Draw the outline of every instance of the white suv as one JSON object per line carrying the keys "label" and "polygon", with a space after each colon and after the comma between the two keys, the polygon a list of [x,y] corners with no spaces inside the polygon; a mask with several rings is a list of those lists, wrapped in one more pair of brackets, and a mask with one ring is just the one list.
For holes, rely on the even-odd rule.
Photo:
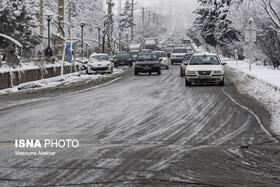
{"label": "white suv", "polygon": [[186,48],[184,47],[177,47],[173,48],[173,50],[171,56],[171,64],[178,63],[182,63],[184,57],[188,52]]}
{"label": "white suv", "polygon": [[188,86],[192,83],[217,83],[221,86],[225,85],[224,84],[224,70],[223,65],[227,64],[226,63],[222,63],[220,59],[217,54],[194,54],[190,60],[186,65],[185,76],[185,85]]}

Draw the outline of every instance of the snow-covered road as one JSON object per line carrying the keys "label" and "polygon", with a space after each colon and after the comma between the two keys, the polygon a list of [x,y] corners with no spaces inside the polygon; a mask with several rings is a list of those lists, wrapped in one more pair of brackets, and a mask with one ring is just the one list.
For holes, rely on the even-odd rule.
{"label": "snow-covered road", "polygon": [[[276,186],[280,185],[279,169],[280,167],[279,142],[270,131],[270,117],[268,112],[261,106],[249,98],[239,95],[233,86],[227,80],[223,88],[215,85],[211,86],[199,86],[185,87],[183,78],[179,77],[179,66],[174,65],[170,70],[163,70],[161,76],[155,75],[126,76],[103,86],[59,93],[53,91],[42,94],[36,93],[24,96],[0,96],[0,101],[9,101],[9,106],[1,106],[0,113],[0,158],[0,186],[31,185],[106,185],[110,186],[173,185],[221,185],[225,186],[242,185]],[[14,140],[21,139],[77,139],[80,143],[80,147],[76,149],[58,149],[56,156],[42,157],[26,157],[14,156]]]}

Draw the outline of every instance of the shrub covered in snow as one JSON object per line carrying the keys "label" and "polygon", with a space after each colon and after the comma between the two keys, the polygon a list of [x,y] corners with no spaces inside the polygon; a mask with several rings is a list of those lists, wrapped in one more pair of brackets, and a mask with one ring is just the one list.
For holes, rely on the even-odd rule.
{"label": "shrub covered in snow", "polygon": [[[35,45],[39,44],[39,37],[37,33],[33,30],[38,26],[33,24],[33,19],[31,11],[30,13],[29,11],[25,5],[24,1],[16,0],[8,0],[3,2],[2,3],[2,7],[0,7],[0,33],[5,34],[19,41],[24,47],[24,53],[25,55],[29,55],[31,50]],[[1,37],[0,48],[4,49],[9,50],[9,45],[10,47],[13,43],[6,39],[2,38]]]}

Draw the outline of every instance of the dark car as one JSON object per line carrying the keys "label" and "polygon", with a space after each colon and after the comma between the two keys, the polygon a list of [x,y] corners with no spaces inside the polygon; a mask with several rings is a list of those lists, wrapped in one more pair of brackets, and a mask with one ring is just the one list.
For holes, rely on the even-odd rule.
{"label": "dark car", "polygon": [[158,75],[162,74],[161,73],[161,66],[159,58],[156,54],[139,54],[135,62],[134,73],[136,75],[138,75],[138,73],[147,73],[151,74],[153,72],[157,72]]}
{"label": "dark car", "polygon": [[130,59],[134,62],[139,54],[140,53],[139,50],[133,50],[129,52]]}
{"label": "dark car", "polygon": [[132,66],[133,64],[133,63],[130,57],[129,53],[118,53],[114,56],[113,60],[115,68],[116,67],[123,65],[127,65]]}

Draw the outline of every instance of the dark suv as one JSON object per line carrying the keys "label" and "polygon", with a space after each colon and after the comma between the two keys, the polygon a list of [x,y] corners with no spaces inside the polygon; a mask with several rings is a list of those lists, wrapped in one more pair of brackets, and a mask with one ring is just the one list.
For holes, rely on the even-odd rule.
{"label": "dark suv", "polygon": [[139,54],[135,62],[134,73],[136,75],[141,72],[142,73],[147,73],[151,74],[153,72],[157,72],[158,75],[162,74],[161,73],[161,66],[160,61],[158,56],[154,54]]}
{"label": "dark suv", "polygon": [[121,65],[127,65],[132,66],[133,64],[133,63],[129,55],[129,53],[118,53],[114,56],[113,60],[114,64],[114,67],[117,67]]}

